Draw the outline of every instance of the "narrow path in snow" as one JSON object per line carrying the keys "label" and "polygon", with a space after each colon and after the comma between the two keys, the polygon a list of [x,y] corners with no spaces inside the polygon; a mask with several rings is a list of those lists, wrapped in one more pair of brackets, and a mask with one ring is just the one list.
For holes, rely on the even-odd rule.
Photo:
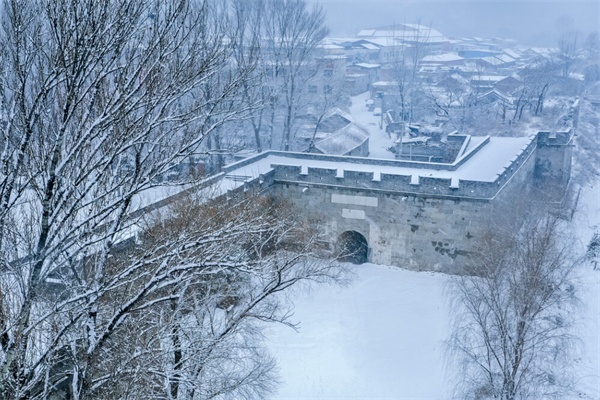
{"label": "narrow path in snow", "polygon": [[370,93],[366,92],[350,98],[352,103],[349,110],[349,114],[354,118],[354,122],[364,127],[369,133],[369,158],[395,159],[395,155],[387,149],[394,144],[393,139],[386,134],[385,125],[381,123],[381,116],[374,116],[372,112],[368,111],[366,101],[369,97]]}

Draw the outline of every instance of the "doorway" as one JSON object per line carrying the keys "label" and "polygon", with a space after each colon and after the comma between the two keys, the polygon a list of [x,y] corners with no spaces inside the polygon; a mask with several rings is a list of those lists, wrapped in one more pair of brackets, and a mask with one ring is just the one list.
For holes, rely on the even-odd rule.
{"label": "doorway", "polygon": [[355,231],[346,231],[339,236],[337,243],[337,255],[339,261],[350,262],[356,264],[361,264],[368,261],[368,244],[366,238],[361,234]]}

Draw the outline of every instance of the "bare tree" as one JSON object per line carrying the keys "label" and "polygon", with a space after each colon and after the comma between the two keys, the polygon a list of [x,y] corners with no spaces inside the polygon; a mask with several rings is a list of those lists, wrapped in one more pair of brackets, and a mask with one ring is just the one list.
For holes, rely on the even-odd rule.
{"label": "bare tree", "polygon": [[300,98],[306,95],[308,84],[314,77],[317,71],[314,65],[315,49],[328,33],[328,29],[324,25],[325,15],[321,7],[316,5],[309,11],[305,0],[267,0],[265,16],[268,20],[264,24],[268,44],[265,49],[271,62],[271,78],[280,85],[282,99],[277,96],[272,98],[273,102],[272,113],[280,104],[283,108],[283,121],[282,150],[289,150],[292,138],[293,127],[300,105]]}
{"label": "bare tree", "polygon": [[[234,0],[234,9],[239,23],[237,32],[240,37],[257,37],[261,39],[245,43],[236,54],[237,62],[246,62],[249,54],[251,60],[257,60],[251,79],[246,79],[243,94],[243,101],[250,106],[249,123],[254,135],[254,140],[257,150],[274,147],[274,141],[281,138],[281,148],[289,150],[294,134],[294,125],[298,111],[306,108],[311,101],[307,101],[309,82],[313,80],[318,72],[315,60],[317,46],[328,32],[324,25],[324,13],[319,5],[309,9],[305,0]],[[261,136],[262,131],[267,131],[266,143]]]}
{"label": "bare tree", "polygon": [[558,56],[561,67],[560,71],[563,77],[568,77],[576,63],[577,44],[579,33],[574,25],[573,19],[567,15],[562,15],[556,20],[556,24],[558,32],[558,43],[559,51]]}
{"label": "bare tree", "polygon": [[430,87],[428,90],[428,97],[433,105],[434,112],[439,116],[445,118],[457,130],[461,132],[466,129],[467,122],[471,109],[476,106],[477,100],[476,92],[471,87],[466,79],[458,75],[453,75],[447,77],[434,88]]}
{"label": "bare tree", "polygon": [[600,260],[600,233],[595,232],[588,245],[586,253],[586,259],[590,261],[593,265],[594,270],[598,269],[598,264]]}
{"label": "bare tree", "polygon": [[241,65],[249,63],[257,64],[249,78],[245,80],[242,94],[243,100],[249,107],[248,119],[252,128],[256,149],[259,153],[264,149],[261,134],[264,124],[265,112],[272,103],[271,99],[274,98],[276,89],[269,81],[267,58],[262,46],[263,22],[269,19],[264,16],[266,3],[262,0],[233,0],[233,7],[237,22],[236,31],[239,45],[235,53],[236,61]]}
{"label": "bare tree", "polygon": [[[336,67],[334,63],[327,63],[327,59],[323,59],[319,68],[313,87],[317,90],[310,99],[310,108],[316,118],[315,126],[309,143],[308,150],[310,153],[314,148],[315,142],[318,131],[324,119],[332,110],[343,105],[348,98],[347,84],[345,71],[341,71]],[[346,68],[344,63],[340,68]],[[319,86],[322,86],[319,92]]]}
{"label": "bare tree", "polygon": [[418,19],[413,28],[402,28],[400,35],[392,38],[393,53],[391,66],[392,76],[397,86],[398,92],[398,100],[399,114],[402,121],[411,120],[417,100],[421,83],[418,74],[422,59],[427,55],[427,46],[430,34],[430,29],[426,29]]}
{"label": "bare tree", "polygon": [[[282,231],[268,229],[257,220],[235,225],[235,219],[208,231],[186,231],[169,242],[152,241],[139,252],[120,257],[122,247],[131,245],[130,236],[140,229],[136,209],[163,187],[162,178],[202,149],[207,138],[225,124],[244,116],[248,108],[240,102],[244,81],[252,71],[252,62],[236,63],[233,52],[239,45],[227,0],[110,0],[99,2],[88,0],[6,0],[1,10],[3,43],[0,72],[0,399],[50,398],[66,393],[73,398],[182,398],[183,372],[192,362],[199,363],[186,336],[195,323],[201,343],[204,317],[191,315],[211,306],[188,297],[191,289],[230,268],[245,271],[249,285],[265,291],[239,290],[248,296],[237,310],[245,317],[267,318],[257,311],[264,298],[289,284],[295,257],[255,261],[244,237]],[[185,375],[185,388],[188,398],[224,397],[228,387],[217,390],[217,374],[231,370],[213,360],[212,371]],[[242,335],[237,323],[220,318],[220,326]],[[260,377],[243,376],[240,372],[229,381],[262,382]],[[173,350],[171,363],[160,358],[169,339]],[[221,346],[225,341],[218,341],[213,331],[209,339]],[[252,243],[273,243],[265,237]],[[268,370],[260,364],[251,371]],[[206,318],[219,314],[213,308]],[[230,239],[239,246],[225,244]]]}
{"label": "bare tree", "polygon": [[452,356],[458,362],[461,378],[457,385],[457,394],[463,399],[499,399],[506,400],[552,398],[564,398],[570,387],[568,367],[574,339],[569,330],[576,299],[572,280],[575,263],[571,257],[570,250],[561,237],[561,226],[556,218],[547,217],[526,221],[520,233],[506,235],[497,231],[483,238],[480,251],[473,255],[469,271],[473,275],[459,277],[454,280],[451,292],[456,312],[455,327],[449,344]]}
{"label": "bare tree", "polygon": [[584,43],[584,49],[586,57],[584,70],[585,72],[585,78],[586,82],[591,83],[596,82],[600,80],[600,36],[598,31],[593,31],[588,34]]}
{"label": "bare tree", "polygon": [[[340,279],[342,271],[333,263],[312,260],[306,256],[312,235],[310,227],[293,218],[286,204],[262,197],[239,197],[226,202],[221,199],[208,202],[203,197],[190,196],[174,204],[167,212],[155,213],[149,217],[144,230],[138,237],[138,245],[113,252],[105,284],[99,289],[101,294],[97,303],[97,324],[105,336],[93,357],[79,357],[82,337],[68,347],[72,350],[66,359],[71,368],[62,372],[62,376],[72,377],[71,393],[79,393],[82,397],[111,399],[120,397],[189,399],[262,398],[275,388],[274,361],[260,344],[262,324],[266,322],[288,323],[289,310],[280,303],[279,293],[300,282]],[[48,373],[50,380],[59,378]]]}
{"label": "bare tree", "polygon": [[523,84],[521,88],[517,93],[512,121],[517,123],[522,117],[523,113],[526,108],[530,108],[534,115],[540,115],[543,111],[545,99],[549,89],[554,79],[554,75],[556,71],[556,64],[550,60],[543,60],[529,65],[519,72],[519,76],[522,80]]}

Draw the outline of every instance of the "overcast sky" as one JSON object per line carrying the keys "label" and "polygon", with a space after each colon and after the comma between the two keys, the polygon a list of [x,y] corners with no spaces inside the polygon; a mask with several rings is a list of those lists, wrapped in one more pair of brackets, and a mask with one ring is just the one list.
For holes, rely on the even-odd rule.
{"label": "overcast sky", "polygon": [[332,32],[332,36],[353,35],[362,29],[405,22],[414,22],[420,18],[423,24],[430,25],[448,37],[474,36],[512,38],[525,45],[556,46],[559,19],[569,18],[580,33],[579,37],[584,38],[592,31],[599,31],[600,0],[559,1],[513,0],[496,1],[484,0],[469,0],[465,1],[449,0],[428,1],[388,0],[309,0],[309,2],[321,4],[327,13],[328,24]]}

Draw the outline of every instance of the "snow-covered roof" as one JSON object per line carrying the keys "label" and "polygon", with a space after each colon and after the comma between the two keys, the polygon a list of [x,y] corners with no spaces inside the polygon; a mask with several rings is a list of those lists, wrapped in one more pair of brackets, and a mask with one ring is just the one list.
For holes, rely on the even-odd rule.
{"label": "snow-covered roof", "polygon": [[481,60],[485,61],[494,66],[498,66],[504,64],[512,63],[516,61],[515,59],[511,57],[506,54],[502,54],[498,55],[487,57],[482,58]]}
{"label": "snow-covered roof", "polygon": [[467,79],[461,75],[456,73],[452,73],[449,78],[453,79],[456,81],[466,85],[470,83],[469,82],[468,79]]}
{"label": "snow-covered roof", "polygon": [[353,37],[328,37],[324,39],[323,38],[323,43],[334,44],[342,45],[347,43],[351,43],[355,41],[356,41],[356,37],[352,36]]}
{"label": "snow-covered roof", "polygon": [[457,69],[463,72],[468,73],[476,73],[480,71],[479,67],[477,65],[474,61],[468,61],[463,63],[456,66]]}
{"label": "snow-covered roof", "polygon": [[417,24],[399,24],[380,28],[361,30],[357,36],[363,38],[392,38],[395,40],[402,42],[416,42],[432,44],[439,43],[445,43],[449,41],[445,36],[435,29],[428,26]]}
{"label": "snow-covered roof", "polygon": [[335,44],[328,43],[324,43],[319,45],[316,47],[328,50],[337,50],[335,49],[343,50],[344,48],[343,46]]}
{"label": "snow-covered roof", "polygon": [[511,57],[515,59],[515,60],[520,58],[521,57],[521,53],[515,50],[507,49],[503,51],[505,52],[504,53]]}
{"label": "snow-covered roof", "polygon": [[516,58],[504,53],[503,54],[497,55],[496,58],[503,61],[507,63],[510,62],[515,62],[516,60]]}
{"label": "snow-covered roof", "polygon": [[405,45],[401,43],[393,37],[369,37],[367,38],[361,38],[365,43],[360,43],[363,47],[369,43],[375,46],[375,48],[390,47],[404,47]]}
{"label": "snow-covered roof", "polygon": [[381,64],[367,63],[356,63],[355,66],[365,69],[372,69],[381,68]]}
{"label": "snow-covered roof", "polygon": [[329,54],[320,57],[321,60],[339,60],[346,59],[347,57],[346,55],[342,54]]}
{"label": "snow-covered roof", "polygon": [[585,75],[580,73],[571,72],[570,74],[569,72],[569,77],[576,80],[584,81],[585,79]]}
{"label": "snow-covered roof", "polygon": [[339,115],[341,117],[345,119],[349,122],[353,122],[354,120],[352,116],[347,112],[338,107],[334,107],[326,111],[326,112],[323,117],[323,119],[326,119],[335,115]]}
{"label": "snow-covered roof", "polygon": [[381,87],[396,86],[397,84],[397,82],[393,81],[377,81],[372,84],[372,86],[377,87]]}
{"label": "snow-covered roof", "polygon": [[533,47],[529,47],[522,50],[523,53],[531,53],[546,57],[552,56],[553,55],[560,50],[553,48]]}
{"label": "snow-covered roof", "polygon": [[479,96],[478,99],[481,99],[491,97],[495,98],[505,103],[512,104],[513,100],[512,97],[495,88]]}
{"label": "snow-covered roof", "polygon": [[367,30],[362,30],[356,35],[360,37],[365,36],[373,36],[376,32],[376,30],[374,29],[365,29]]}
{"label": "snow-covered roof", "polygon": [[422,62],[450,62],[464,60],[464,58],[456,54],[452,53],[442,53],[444,54],[431,55],[423,57]]}
{"label": "snow-covered roof", "polygon": [[372,43],[360,43],[359,45],[364,48],[368,50],[377,50],[381,47],[377,45]]}
{"label": "snow-covered roof", "polygon": [[473,81],[484,82],[498,82],[508,77],[506,76],[486,75],[483,75],[479,76],[474,76],[470,79]]}
{"label": "snow-covered roof", "polygon": [[315,143],[315,147],[320,151],[326,154],[343,155],[348,153],[363,144],[369,137],[368,132],[363,128],[353,123],[351,123],[339,130],[335,133],[318,142]]}

